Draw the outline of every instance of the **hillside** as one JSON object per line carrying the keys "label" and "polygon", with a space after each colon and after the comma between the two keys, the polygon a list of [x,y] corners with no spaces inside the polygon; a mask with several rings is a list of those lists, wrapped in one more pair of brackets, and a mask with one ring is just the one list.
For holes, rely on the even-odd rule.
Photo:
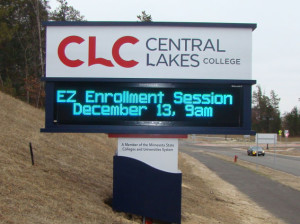
{"label": "hillside", "polygon": [[[141,223],[141,218],[127,214],[114,212],[111,207],[112,187],[113,156],[116,149],[116,140],[107,138],[105,134],[58,134],[40,133],[40,128],[44,126],[44,112],[0,92],[0,223],[105,223]],[[186,155],[180,153],[179,166],[183,173],[182,200],[182,223],[281,223],[266,212],[262,212],[258,206],[245,196],[238,192],[234,187],[223,181],[203,165]],[[29,146],[30,141],[32,143],[35,161],[35,166],[31,165]]]}
{"label": "hillside", "polygon": [[[110,201],[112,184],[112,158],[115,148],[114,140],[108,140],[105,134],[58,134],[40,133],[40,128],[44,126],[44,112],[4,94],[0,92],[0,115],[1,119],[0,126],[0,162],[1,166],[0,181],[0,219],[10,223],[70,223],[95,222],[102,219],[111,219],[112,223],[121,221],[126,223],[126,219],[120,214],[114,213],[109,205],[104,202]],[[31,166],[31,159],[29,151],[29,142],[32,143],[34,154],[35,166]]]}

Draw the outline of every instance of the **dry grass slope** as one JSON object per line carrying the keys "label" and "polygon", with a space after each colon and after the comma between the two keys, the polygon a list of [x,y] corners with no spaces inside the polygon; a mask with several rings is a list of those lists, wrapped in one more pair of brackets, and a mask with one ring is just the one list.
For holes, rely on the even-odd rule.
{"label": "dry grass slope", "polygon": [[[107,139],[106,135],[98,134],[58,134],[40,133],[40,128],[44,126],[44,112],[34,108],[5,94],[0,93],[0,167],[0,222],[11,223],[132,223],[125,214],[114,213],[109,205],[112,193],[112,159],[116,147],[115,140]],[[32,142],[36,166],[32,166],[29,150],[29,142]]]}
{"label": "dry grass slope", "polygon": [[[0,223],[65,223],[98,223],[102,224],[141,223],[140,217],[132,216],[127,214],[114,212],[111,207],[112,187],[113,156],[116,148],[116,139],[108,139],[104,134],[58,134],[40,133],[40,128],[44,126],[44,112],[0,92],[0,219]],[[235,188],[224,182],[211,172],[204,166],[186,155],[181,154],[178,162],[183,173],[182,204],[182,223],[281,223],[266,212],[263,216],[252,217],[252,211],[256,215],[259,208],[246,197],[237,192]],[[29,141],[33,146],[35,161],[35,166],[31,165],[29,149]]]}

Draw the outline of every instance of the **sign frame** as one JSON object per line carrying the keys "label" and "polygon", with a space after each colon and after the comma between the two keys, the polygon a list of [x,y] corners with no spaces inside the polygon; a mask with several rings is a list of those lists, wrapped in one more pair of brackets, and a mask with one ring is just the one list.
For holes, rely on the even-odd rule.
{"label": "sign frame", "polygon": [[[45,128],[41,128],[41,132],[94,133],[129,134],[222,134],[232,134],[253,135],[256,133],[251,130],[251,95],[252,97],[251,86],[257,82],[251,79],[251,67],[248,71],[243,70],[238,72],[238,76],[233,76],[224,71],[224,76],[220,77],[215,75],[213,70],[207,75],[201,73],[200,77],[189,76],[188,73],[181,70],[180,76],[173,76],[168,73],[166,77],[158,76],[143,76],[143,71],[138,75],[144,78],[138,78],[130,76],[124,75],[124,78],[119,76],[113,77],[102,76],[98,77],[91,76],[84,71],[80,76],[65,75],[58,69],[59,74],[47,76],[47,67],[54,65],[46,63],[46,77],[42,78],[45,83],[46,98],[45,109],[46,114],[45,121]],[[59,82],[108,82],[153,83],[189,83],[220,84],[243,85],[243,125],[238,127],[221,127],[187,126],[147,126],[101,125],[86,125],[66,124],[58,125],[54,124],[54,99],[55,101],[54,85]],[[240,30],[249,38],[247,42],[242,42],[246,45],[247,53],[247,63],[251,65],[252,55],[252,51],[248,52],[252,45],[252,36],[249,37],[249,31],[254,31],[258,25],[250,23],[209,23],[187,22],[151,22],[149,23],[139,22],[71,22],[65,21],[61,22],[53,21],[43,22],[43,26],[53,28],[58,27],[61,31],[65,27],[83,28],[84,29],[93,30],[93,27],[112,28],[118,27],[127,28],[158,28],[160,29],[177,28],[190,30],[191,28],[220,29],[212,32],[215,36],[219,34],[222,29],[226,29],[234,31]],[[52,54],[58,54],[56,46],[53,51],[51,45],[47,45],[47,49],[52,50]],[[90,41],[89,37],[84,37],[86,42]],[[82,47],[74,42],[76,46]],[[193,44],[192,48],[198,46]],[[179,35],[180,38],[186,38]],[[224,37],[226,41],[228,36]],[[164,47],[164,43],[160,46]],[[102,57],[98,55],[94,57]],[[243,74],[244,71],[247,75]]]}

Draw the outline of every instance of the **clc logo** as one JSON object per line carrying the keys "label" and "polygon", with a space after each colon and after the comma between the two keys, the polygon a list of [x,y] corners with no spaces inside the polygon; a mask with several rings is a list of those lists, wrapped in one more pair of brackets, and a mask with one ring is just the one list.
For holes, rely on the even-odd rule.
{"label": "clc logo", "polygon": [[[58,47],[58,56],[62,63],[69,67],[78,67],[80,66],[85,62],[79,59],[73,60],[68,58],[65,53],[66,47],[71,43],[75,43],[80,44],[85,41],[82,37],[78,36],[69,36],[62,40]],[[125,36],[120,38],[114,43],[114,44],[112,48],[112,54],[113,58],[117,64],[121,66],[126,68],[130,68],[135,66],[139,63],[137,61],[133,60],[128,61],[123,59],[120,55],[120,49],[122,45],[128,43],[132,44],[136,44],[139,40],[137,38],[130,36]],[[88,66],[91,66],[97,64],[103,65],[109,67],[114,67],[113,63],[111,61],[104,58],[96,58],[96,37],[94,36],[90,36],[89,38],[88,51]]]}

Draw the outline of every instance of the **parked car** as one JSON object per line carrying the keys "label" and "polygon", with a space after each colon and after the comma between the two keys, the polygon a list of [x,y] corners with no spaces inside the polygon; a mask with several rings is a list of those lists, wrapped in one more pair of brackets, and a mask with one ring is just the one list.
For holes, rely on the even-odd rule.
{"label": "parked car", "polygon": [[252,146],[247,150],[247,154],[252,156],[256,156],[256,155],[260,156],[260,155],[264,156],[265,154],[265,152],[262,147],[256,146]]}

